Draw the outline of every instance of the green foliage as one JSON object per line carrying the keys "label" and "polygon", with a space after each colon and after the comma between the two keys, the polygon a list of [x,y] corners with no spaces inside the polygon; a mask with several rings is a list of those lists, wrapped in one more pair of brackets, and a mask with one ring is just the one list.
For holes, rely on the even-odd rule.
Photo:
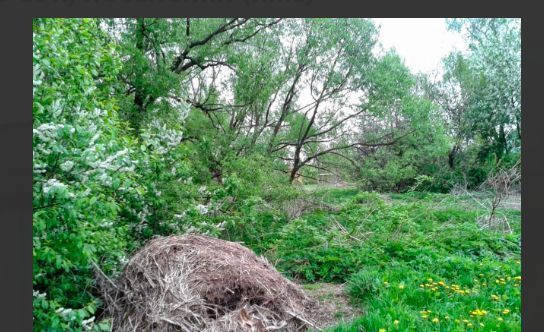
{"label": "green foliage", "polygon": [[130,185],[134,178],[131,172],[133,168],[125,142],[116,136],[122,124],[116,117],[114,100],[108,97],[120,64],[112,52],[112,46],[98,28],[96,20],[72,19],[63,21],[37,18],[33,23],[34,31],[34,62],[33,145],[34,157],[33,180],[33,251],[34,325],[36,330],[65,330],[93,324],[88,319],[94,314],[97,304],[91,293],[93,287],[91,261],[101,261],[102,268],[109,273],[116,270],[130,244],[127,225],[118,218],[123,194],[138,189]]}
{"label": "green foliage", "polygon": [[[502,283],[486,288],[472,283],[474,278],[502,275],[506,278],[519,274],[519,267],[512,263],[519,255],[520,214],[515,211],[498,211],[512,223],[513,235],[480,230],[476,222],[482,211],[467,203],[468,198],[429,193],[446,192],[458,185],[475,189],[491,174],[518,162],[521,145],[518,30],[517,22],[503,19],[454,21],[451,26],[469,33],[470,52],[450,55],[445,61],[445,77],[437,84],[412,74],[393,50],[376,56],[377,29],[369,19],[291,19],[287,20],[224,18],[181,19],[141,18],[133,19],[34,19],[33,24],[33,253],[34,327],[38,331],[109,330],[109,320],[97,321],[102,310],[94,282],[94,265],[113,277],[121,270],[129,254],[154,236],[196,232],[245,243],[291,277],[311,281],[346,282],[354,302],[369,308],[369,314],[341,330],[390,328],[396,318],[401,329],[432,330],[433,324],[416,315],[422,306],[441,313],[439,327],[458,328],[441,322],[445,314],[460,318],[462,308],[486,307],[490,313],[508,305],[512,312],[499,327],[479,317],[496,330],[516,330],[519,322],[519,297],[517,284]],[[426,277],[481,290],[469,299],[436,295],[416,286]],[[346,189],[321,186],[323,179],[351,185]],[[386,197],[370,191],[408,192]],[[384,280],[404,286],[403,290],[383,285]],[[486,303],[490,295],[500,296],[500,302]],[[300,208],[295,219],[290,207]]]}
{"label": "green foliage", "polygon": [[366,300],[368,298],[377,296],[377,294],[381,287],[381,275],[380,271],[368,268],[353,274],[350,278],[349,284],[347,286],[347,291],[350,296],[358,301]]}
{"label": "green foliage", "polygon": [[460,31],[465,35],[469,45],[469,51],[463,54],[455,52],[449,55],[444,62],[445,73],[441,82],[436,83],[430,94],[430,98],[436,101],[441,107],[444,117],[447,121],[452,141],[448,161],[450,168],[449,172],[443,172],[441,177],[447,177],[457,184],[462,183],[469,188],[474,188],[482,183],[490,172],[504,159],[515,159],[518,155],[521,144],[521,49],[520,19],[455,19],[449,21],[451,29]]}
{"label": "green foliage", "polygon": [[434,331],[438,329],[460,331],[471,329],[485,331],[520,331],[520,238],[519,227],[520,215],[511,211],[505,214],[513,225],[514,233],[510,234],[481,230],[476,219],[482,213],[472,205],[469,197],[416,192],[392,195],[387,202],[375,194],[364,193],[352,194],[352,200],[343,202],[341,210],[335,213],[314,212],[285,225],[270,256],[278,262],[278,268],[290,276],[311,281],[347,282],[346,289],[355,304],[365,307],[366,314],[349,325],[340,325],[330,331],[401,330]]}
{"label": "green foliage", "polygon": [[[379,271],[366,272],[366,269],[352,276],[349,283],[350,294],[358,300],[366,301],[367,314],[348,325],[340,325],[330,331],[390,330],[447,331],[521,331],[520,298],[520,262],[512,259],[501,261],[487,258],[477,261],[460,256],[452,256],[431,260],[434,267],[432,272],[426,271],[427,265],[423,264],[418,268],[401,264],[391,266]],[[359,290],[372,285],[375,296],[369,299],[364,297]]]}
{"label": "green foliage", "polygon": [[280,270],[296,278],[301,278],[310,281],[341,281],[354,272],[360,262],[349,242],[341,233],[334,229],[326,231],[327,223],[324,215],[313,215],[310,220],[298,219],[293,221],[283,228],[277,240],[273,250],[273,258],[278,258],[277,265]]}

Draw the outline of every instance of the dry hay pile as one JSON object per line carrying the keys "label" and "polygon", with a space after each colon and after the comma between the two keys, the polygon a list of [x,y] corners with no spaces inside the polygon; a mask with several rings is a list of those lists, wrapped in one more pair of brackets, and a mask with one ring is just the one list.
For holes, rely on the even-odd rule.
{"label": "dry hay pile", "polygon": [[115,282],[99,278],[107,312],[113,317],[113,331],[234,331],[303,331],[314,326],[313,319],[318,312],[316,302],[307,297],[299,287],[282,276],[265,260],[239,244],[203,236],[186,235],[156,238],[152,240],[132,257],[121,275]]}

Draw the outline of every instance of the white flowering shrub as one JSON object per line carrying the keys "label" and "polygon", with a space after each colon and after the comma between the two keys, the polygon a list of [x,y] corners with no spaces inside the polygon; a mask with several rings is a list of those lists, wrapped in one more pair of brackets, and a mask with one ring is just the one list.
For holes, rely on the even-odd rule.
{"label": "white flowering shrub", "polygon": [[34,30],[33,51],[33,117],[33,203],[34,325],[36,330],[95,330],[108,327],[94,322],[94,314],[99,302],[89,294],[93,287],[91,260],[99,261],[103,270],[112,271],[117,266],[128,246],[128,227],[119,216],[120,202],[131,193],[137,195],[139,190],[135,183],[135,164],[131,157],[132,142],[126,139],[121,140],[117,134],[123,124],[116,118],[115,103],[109,96],[119,65],[111,46],[106,43],[94,20],[71,19],[67,20],[36,19],[33,23]]}

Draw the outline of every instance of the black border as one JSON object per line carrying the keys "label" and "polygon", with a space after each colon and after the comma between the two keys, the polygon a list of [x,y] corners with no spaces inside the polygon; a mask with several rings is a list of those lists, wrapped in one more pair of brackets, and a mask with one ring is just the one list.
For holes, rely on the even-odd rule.
{"label": "black border", "polygon": [[0,0],[0,30],[2,37],[0,44],[1,84],[0,157],[0,224],[1,282],[0,303],[1,331],[32,331],[32,265],[31,260],[32,236],[32,169],[32,144],[31,129],[32,123],[30,79],[32,70],[30,65],[31,55],[32,17],[220,17],[224,16],[261,17],[522,17],[522,87],[524,139],[522,150],[523,198],[522,221],[522,323],[523,331],[543,331],[544,305],[543,299],[544,265],[540,255],[544,254],[543,223],[539,220],[542,182],[541,170],[543,163],[542,144],[544,140],[542,126],[543,111],[539,108],[542,70],[536,70],[538,65],[542,69],[544,41],[537,16],[541,11],[527,6],[522,8],[521,2],[475,1],[386,1],[309,0]]}

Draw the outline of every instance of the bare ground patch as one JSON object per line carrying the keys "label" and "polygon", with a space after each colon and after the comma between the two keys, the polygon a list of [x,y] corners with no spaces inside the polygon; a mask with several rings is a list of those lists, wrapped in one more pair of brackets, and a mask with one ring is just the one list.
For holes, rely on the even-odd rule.
{"label": "bare ground patch", "polygon": [[321,283],[315,283],[313,284],[307,284],[302,286],[307,295],[319,304],[320,310],[320,317],[315,317],[317,325],[323,327],[331,327],[341,323],[347,323],[352,321],[363,314],[363,311],[351,305],[347,294],[345,293],[343,284]]}

